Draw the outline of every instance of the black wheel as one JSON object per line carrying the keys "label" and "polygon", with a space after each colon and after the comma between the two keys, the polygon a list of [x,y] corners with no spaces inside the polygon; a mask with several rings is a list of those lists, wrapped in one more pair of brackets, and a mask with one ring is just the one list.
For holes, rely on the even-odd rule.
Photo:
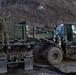
{"label": "black wheel", "polygon": [[47,55],[47,59],[50,64],[58,64],[62,61],[63,57],[63,53],[62,52],[59,48],[55,47],[51,47],[53,48],[50,48]]}
{"label": "black wheel", "polygon": [[33,51],[34,59],[36,62],[40,62],[39,63],[44,61],[44,59],[41,55],[41,51],[42,52],[44,47],[42,46],[36,46]]}

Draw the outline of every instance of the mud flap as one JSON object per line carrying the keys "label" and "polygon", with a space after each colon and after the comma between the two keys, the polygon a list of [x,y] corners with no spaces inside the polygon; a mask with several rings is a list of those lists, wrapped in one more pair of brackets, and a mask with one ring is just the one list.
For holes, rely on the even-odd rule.
{"label": "mud flap", "polygon": [[32,70],[33,68],[33,58],[31,57],[28,57],[24,58],[24,69],[27,70]]}
{"label": "mud flap", "polygon": [[0,59],[0,73],[6,73],[7,71],[7,60],[5,59]]}

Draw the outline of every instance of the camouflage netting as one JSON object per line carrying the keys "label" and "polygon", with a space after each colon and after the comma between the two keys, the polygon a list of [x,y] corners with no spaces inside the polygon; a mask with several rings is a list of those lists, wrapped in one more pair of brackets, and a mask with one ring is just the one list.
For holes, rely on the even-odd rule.
{"label": "camouflage netting", "polygon": [[[58,21],[63,21],[63,23],[76,23],[76,0],[8,0],[6,1],[8,2],[4,3],[4,6],[0,6],[0,14],[4,16],[5,13],[6,15],[6,16],[10,14],[10,17],[8,18],[7,19],[9,23],[17,23],[17,22],[26,20],[27,22],[27,24],[35,26],[46,26],[46,25],[50,27],[58,23]],[[4,1],[2,0],[0,0],[2,1]],[[0,3],[1,5],[1,1]],[[5,1],[7,0],[4,0]]]}

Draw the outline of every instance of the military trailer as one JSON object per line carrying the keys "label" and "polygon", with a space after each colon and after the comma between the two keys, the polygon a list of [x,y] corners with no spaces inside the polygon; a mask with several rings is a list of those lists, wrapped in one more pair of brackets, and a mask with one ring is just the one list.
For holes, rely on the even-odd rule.
{"label": "military trailer", "polygon": [[26,22],[25,20],[24,22],[16,23],[18,24],[7,25],[9,38],[10,48],[8,48],[8,44],[6,42],[6,36],[5,38],[5,42],[4,46],[2,43],[1,36],[0,37],[0,73],[8,72],[7,71],[7,67],[13,67],[18,64],[21,63],[25,64],[24,65],[24,69],[26,70],[33,69],[33,61],[32,57],[33,59],[32,51],[30,51],[30,47],[28,42],[26,41],[27,37],[26,31],[27,33],[26,25],[27,27]]}

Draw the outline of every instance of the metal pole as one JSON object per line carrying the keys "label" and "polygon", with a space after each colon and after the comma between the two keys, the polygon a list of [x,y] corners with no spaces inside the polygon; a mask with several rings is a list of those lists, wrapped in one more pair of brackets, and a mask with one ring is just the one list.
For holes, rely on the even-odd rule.
{"label": "metal pole", "polygon": [[24,36],[24,44],[26,40],[26,25],[23,26]]}
{"label": "metal pole", "polygon": [[33,30],[33,38],[36,38],[36,27],[34,27]]}

